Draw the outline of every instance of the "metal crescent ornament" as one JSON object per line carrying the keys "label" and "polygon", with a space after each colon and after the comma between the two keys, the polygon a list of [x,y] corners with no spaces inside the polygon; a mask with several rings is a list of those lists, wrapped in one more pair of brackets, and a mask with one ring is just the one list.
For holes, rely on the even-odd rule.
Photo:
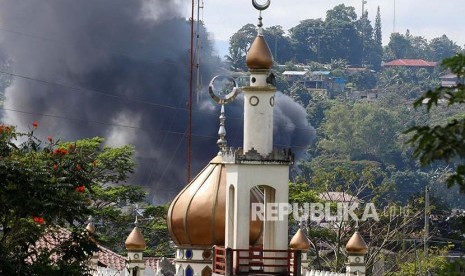
{"label": "metal crescent ornament", "polygon": [[[236,98],[240,91],[240,89],[238,88],[236,80],[234,78],[220,75],[216,75],[211,81],[209,85],[209,94],[212,99],[216,102],[221,105],[227,104],[231,102]],[[222,95],[216,91],[215,92],[214,82],[217,80],[227,80],[231,81],[234,86],[232,90],[228,94],[224,95]]]}
{"label": "metal crescent ornament", "polygon": [[266,3],[261,5],[257,3],[257,1],[256,0],[252,0],[252,3],[255,8],[260,11],[266,10],[270,5],[271,4],[271,0],[267,0],[267,2]]}

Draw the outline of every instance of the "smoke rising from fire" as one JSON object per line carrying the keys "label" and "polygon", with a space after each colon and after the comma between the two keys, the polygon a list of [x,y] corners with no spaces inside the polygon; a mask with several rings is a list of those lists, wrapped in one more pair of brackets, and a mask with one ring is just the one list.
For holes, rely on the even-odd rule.
{"label": "smoke rising from fire", "polygon": [[[3,29],[0,33],[0,46],[10,65],[8,70],[17,75],[5,91],[4,122],[27,127],[32,121],[39,120],[39,135],[52,135],[67,140],[98,136],[105,137],[109,145],[133,144],[136,148],[137,172],[130,182],[148,187],[154,203],[162,203],[170,200],[186,183],[187,144],[190,26],[179,11],[185,9],[179,1],[157,0],[101,0],[91,1],[55,0],[41,1],[0,1],[0,23]],[[193,125],[192,174],[196,174],[217,152],[216,142],[217,138],[219,107],[213,104],[203,90],[199,101],[194,103]],[[275,144],[285,146],[297,146],[295,150],[302,152],[313,136],[312,128],[307,124],[305,110],[286,96],[281,95],[276,98],[275,121]],[[242,103],[240,99],[226,107],[228,141],[230,146],[241,146],[242,136]],[[219,68],[205,29],[201,28],[202,59],[201,68],[203,83],[207,83]]]}

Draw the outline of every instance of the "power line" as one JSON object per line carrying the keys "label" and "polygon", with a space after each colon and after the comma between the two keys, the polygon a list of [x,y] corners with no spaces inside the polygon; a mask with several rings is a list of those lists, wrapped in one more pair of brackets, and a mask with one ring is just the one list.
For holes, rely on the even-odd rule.
{"label": "power line", "polygon": [[[86,123],[102,125],[126,128],[139,130],[148,132],[148,129],[136,126],[128,125],[124,124],[110,123],[101,121],[85,119],[52,114],[43,113],[28,111],[21,110],[10,108],[0,107],[0,110],[10,111],[22,114],[32,115],[36,115],[40,116],[71,121],[83,122]],[[207,135],[192,133],[193,137],[216,140],[218,138],[217,136]],[[159,132],[176,135],[183,136],[187,133],[185,132],[180,132],[168,130],[156,130]],[[275,146],[287,146],[292,148],[307,149],[306,146],[293,145],[275,144]]]}
{"label": "power line", "polygon": [[[154,59],[153,57],[143,56],[137,56],[122,52],[113,51],[108,49],[98,48],[94,46],[88,46],[86,47],[91,47],[91,51],[98,52],[99,50],[103,50],[108,53],[129,58],[146,62],[148,61],[154,64],[162,63],[174,65],[179,65],[179,62],[169,61],[170,60]],[[26,33],[9,29],[4,28],[0,28],[0,31],[17,35],[27,37],[52,43],[56,44],[71,44],[65,41],[47,37],[41,36],[34,34]],[[62,46],[65,47],[65,45]]]}
{"label": "power line", "polygon": [[[64,88],[80,92],[93,93],[112,98],[120,100],[150,105],[152,106],[165,108],[173,110],[189,111],[189,109],[184,107],[179,107],[163,104],[153,102],[145,100],[138,99],[117,95],[100,90],[93,89],[74,86],[35,78],[15,73],[0,70],[0,74],[3,74],[15,77],[48,85],[61,87]],[[306,128],[287,126],[283,126],[284,128],[291,129],[302,130],[311,132],[313,134],[317,132]],[[198,113],[210,116],[216,118],[216,115],[210,112],[199,110],[194,111],[194,113]],[[232,116],[227,119],[234,120],[238,120],[243,121],[243,117],[238,117]]]}

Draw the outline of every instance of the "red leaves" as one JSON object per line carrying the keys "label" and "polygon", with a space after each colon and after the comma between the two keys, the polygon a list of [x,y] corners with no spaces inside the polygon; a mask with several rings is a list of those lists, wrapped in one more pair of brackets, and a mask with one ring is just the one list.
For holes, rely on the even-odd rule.
{"label": "red leaves", "polygon": [[35,130],[38,126],[38,122],[36,121],[35,120],[32,124],[32,125]]}
{"label": "red leaves", "polygon": [[51,136],[48,136],[47,139],[50,143],[54,140],[53,139]]}
{"label": "red leaves", "polygon": [[63,148],[59,148],[53,151],[53,155],[57,155],[62,156],[66,155],[69,152],[65,149]]}
{"label": "red leaves", "polygon": [[52,168],[55,172],[58,168],[57,164],[54,164]]}
{"label": "red leaves", "polygon": [[38,224],[44,224],[45,221],[43,217],[39,216],[33,216],[33,221]]}
{"label": "red leaves", "polygon": [[76,186],[75,189],[76,192],[83,193],[85,192],[85,187],[82,185],[78,185],[80,186]]}
{"label": "red leaves", "polygon": [[0,133],[10,133],[12,129],[11,128],[10,126],[2,125],[0,125]]}

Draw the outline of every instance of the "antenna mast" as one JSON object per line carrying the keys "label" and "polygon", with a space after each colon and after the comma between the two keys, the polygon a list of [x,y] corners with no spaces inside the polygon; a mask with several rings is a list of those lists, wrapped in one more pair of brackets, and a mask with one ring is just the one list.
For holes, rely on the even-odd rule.
{"label": "antenna mast", "polygon": [[187,182],[186,184],[190,182],[191,160],[192,125],[192,108],[193,100],[192,102],[193,94],[193,78],[194,56],[194,18],[195,0],[191,0],[191,16],[190,20],[191,26],[190,49],[190,69],[189,92],[189,99],[188,132],[187,167]]}

